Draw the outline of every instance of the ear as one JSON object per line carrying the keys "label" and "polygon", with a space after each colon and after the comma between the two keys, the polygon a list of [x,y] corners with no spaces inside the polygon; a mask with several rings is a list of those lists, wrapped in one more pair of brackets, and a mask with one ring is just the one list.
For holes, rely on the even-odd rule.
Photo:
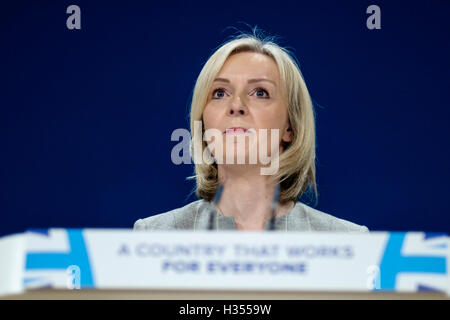
{"label": "ear", "polygon": [[292,130],[290,126],[284,131],[282,138],[282,141],[287,142],[291,142],[292,140]]}

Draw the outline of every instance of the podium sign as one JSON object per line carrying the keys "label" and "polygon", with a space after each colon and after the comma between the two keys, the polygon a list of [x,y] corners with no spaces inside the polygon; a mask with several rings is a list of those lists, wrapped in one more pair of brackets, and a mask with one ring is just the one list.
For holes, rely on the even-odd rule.
{"label": "podium sign", "polygon": [[[182,231],[160,232],[136,231],[117,229],[50,229],[30,231],[22,235],[22,249],[24,258],[22,268],[8,269],[21,283],[13,284],[23,290],[31,288],[112,289],[219,290],[310,291],[382,291],[413,292],[427,290],[450,293],[450,277],[448,267],[450,255],[450,238],[443,234],[430,234],[418,232],[373,232],[365,234],[317,232],[198,232]],[[7,264],[5,252],[0,250],[1,265]]]}

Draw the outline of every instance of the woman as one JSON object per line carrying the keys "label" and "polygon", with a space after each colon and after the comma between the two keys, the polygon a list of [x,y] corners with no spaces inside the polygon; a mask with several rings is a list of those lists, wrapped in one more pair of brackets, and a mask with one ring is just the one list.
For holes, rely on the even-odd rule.
{"label": "woman", "polygon": [[[208,228],[209,222],[215,230],[264,230],[272,226],[274,230],[293,231],[332,231],[367,232],[367,228],[332,216],[312,208],[298,201],[301,194],[312,190],[317,197],[315,177],[315,130],[313,106],[306,86],[297,64],[289,52],[270,39],[250,34],[241,34],[224,44],[212,54],[204,66],[195,85],[190,113],[191,131],[193,138],[196,186],[196,194],[200,199],[178,209],[135,221],[134,230],[165,230],[180,229],[203,230]],[[199,161],[198,155],[203,155],[206,150],[214,161]],[[212,201],[218,190],[219,186],[223,186],[219,202],[213,205]],[[269,164],[261,158],[261,150],[265,147],[270,160]],[[208,130],[217,130],[214,138],[204,139]],[[276,199],[277,207],[272,206],[275,190],[280,192]],[[245,162],[231,161],[237,157],[241,157]],[[269,134],[263,134],[265,129]]]}

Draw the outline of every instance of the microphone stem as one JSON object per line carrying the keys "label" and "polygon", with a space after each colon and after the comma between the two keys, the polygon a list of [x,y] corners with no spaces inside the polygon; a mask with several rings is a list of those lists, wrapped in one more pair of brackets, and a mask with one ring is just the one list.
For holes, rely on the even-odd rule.
{"label": "microphone stem", "polygon": [[270,232],[275,230],[276,208],[277,210],[280,194],[280,188],[278,183],[275,189],[274,195],[272,203],[271,212],[271,217],[269,227]]}
{"label": "microphone stem", "polygon": [[213,230],[214,228],[214,218],[217,213],[218,203],[219,205],[220,200],[223,190],[223,186],[221,183],[218,187],[218,188],[214,197],[213,204],[214,202],[214,210],[211,210],[209,218],[209,223],[208,230]]}

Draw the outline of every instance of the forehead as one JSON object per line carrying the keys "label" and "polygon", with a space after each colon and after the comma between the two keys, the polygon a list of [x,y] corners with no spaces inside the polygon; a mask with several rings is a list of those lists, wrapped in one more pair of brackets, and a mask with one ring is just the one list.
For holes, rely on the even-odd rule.
{"label": "forehead", "polygon": [[266,55],[254,52],[239,52],[228,57],[218,75],[218,77],[233,78],[267,78],[279,83],[279,73],[276,62],[270,57]]}

